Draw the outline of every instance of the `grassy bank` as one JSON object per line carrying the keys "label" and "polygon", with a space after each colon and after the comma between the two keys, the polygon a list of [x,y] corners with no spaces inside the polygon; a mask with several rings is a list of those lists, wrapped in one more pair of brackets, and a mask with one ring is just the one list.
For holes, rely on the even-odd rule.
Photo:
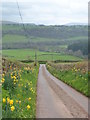
{"label": "grassy bank", "polygon": [[88,71],[87,66],[88,66],[87,62],[78,62],[80,63],[75,63],[71,64],[73,63],[70,63],[66,64],[68,63],[59,64],[49,63],[47,64],[47,68],[52,75],[53,75],[65,83],[76,89],[78,91],[87,96],[90,96],[90,94],[88,92]]}
{"label": "grassy bank", "polygon": [[15,62],[14,63],[10,61],[4,60],[3,63],[3,69],[2,86],[2,112],[3,118],[35,118],[36,114],[36,88],[38,75],[39,65],[38,66],[34,66],[34,64],[26,64]]}

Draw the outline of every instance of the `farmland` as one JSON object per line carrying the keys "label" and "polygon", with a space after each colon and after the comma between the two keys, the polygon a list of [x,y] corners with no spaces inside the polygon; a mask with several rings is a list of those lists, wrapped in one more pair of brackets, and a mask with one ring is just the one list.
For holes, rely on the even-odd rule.
{"label": "farmland", "polygon": [[[3,55],[3,57],[6,57],[13,60],[33,60],[34,62],[35,58],[35,50],[25,49],[14,49],[10,50],[4,50],[2,51]],[[49,61],[62,60],[62,61],[65,60],[70,60],[74,61],[83,60],[80,58],[75,56],[58,53],[52,52],[47,52],[37,51],[37,60],[40,61]]]}

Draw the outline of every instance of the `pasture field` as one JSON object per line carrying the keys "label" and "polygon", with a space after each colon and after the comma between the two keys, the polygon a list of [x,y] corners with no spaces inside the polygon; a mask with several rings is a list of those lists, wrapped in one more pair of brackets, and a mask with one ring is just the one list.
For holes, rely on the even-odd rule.
{"label": "pasture field", "polygon": [[87,69],[88,63],[86,62],[80,62],[76,63],[61,63],[57,64],[53,63],[47,63],[47,68],[51,74],[58,78],[59,79],[72,87],[83,94],[89,97],[90,97],[90,93],[88,91],[88,81],[89,83],[88,78],[88,67]]}
{"label": "pasture field", "polygon": [[35,118],[36,116],[36,87],[38,75],[39,67],[39,65],[35,66],[34,64],[26,64],[18,62],[14,62],[4,59],[3,60],[3,68],[2,81],[1,79],[2,85],[2,117],[5,118]]}
{"label": "pasture field", "polygon": [[[12,49],[14,50],[11,49],[9,50],[3,50],[2,53],[3,57],[6,57],[13,60],[35,60],[35,50],[29,49]],[[40,61],[48,61],[63,60],[73,60],[71,61],[75,60],[73,61],[83,60],[80,58],[75,56],[58,53],[52,52],[46,52],[38,51],[36,52],[37,58],[37,60]]]}

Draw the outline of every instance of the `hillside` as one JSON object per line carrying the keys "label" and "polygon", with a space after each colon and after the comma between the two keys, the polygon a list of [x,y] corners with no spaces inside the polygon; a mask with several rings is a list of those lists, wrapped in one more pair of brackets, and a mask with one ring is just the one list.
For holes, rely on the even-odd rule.
{"label": "hillside", "polygon": [[25,28],[23,30],[23,25],[21,24],[4,24],[4,22],[2,26],[3,40],[3,49],[9,49],[32,48],[37,49],[43,51],[50,51],[59,52],[63,52],[67,51],[68,46],[77,42],[78,41],[87,41],[88,39],[88,27],[86,26],[77,25],[73,26],[48,26],[42,25],[28,24],[24,24]]}

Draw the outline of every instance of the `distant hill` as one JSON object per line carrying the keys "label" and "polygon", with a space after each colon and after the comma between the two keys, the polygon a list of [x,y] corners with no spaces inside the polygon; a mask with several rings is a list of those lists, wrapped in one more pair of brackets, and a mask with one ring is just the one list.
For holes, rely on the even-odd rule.
{"label": "distant hill", "polygon": [[7,21],[2,21],[2,24],[19,24],[17,22]]}
{"label": "distant hill", "polygon": [[[23,23],[21,23],[9,21],[0,21],[0,24],[2,22],[3,25],[12,25],[17,24],[18,25]],[[24,23],[26,26],[26,24],[29,25],[36,25],[33,23]],[[42,24],[41,26],[43,26]]]}
{"label": "distant hill", "polygon": [[64,24],[68,26],[80,25],[85,25],[83,26],[88,25],[88,23],[66,23],[68,24]]}
{"label": "distant hill", "polygon": [[25,29],[23,29],[23,25],[17,23],[4,21],[2,26],[2,30],[3,42],[2,40],[3,45],[3,49],[13,49],[32,48],[30,49],[35,48],[36,50],[36,48],[42,51],[50,51],[61,52],[66,50],[69,45],[74,44],[78,41],[80,41],[79,43],[83,41],[88,41],[88,26],[86,25],[70,25],[72,24],[65,26],[67,25],[53,25],[47,26],[40,24],[42,25],[36,25],[32,23],[30,24],[25,24]]}

